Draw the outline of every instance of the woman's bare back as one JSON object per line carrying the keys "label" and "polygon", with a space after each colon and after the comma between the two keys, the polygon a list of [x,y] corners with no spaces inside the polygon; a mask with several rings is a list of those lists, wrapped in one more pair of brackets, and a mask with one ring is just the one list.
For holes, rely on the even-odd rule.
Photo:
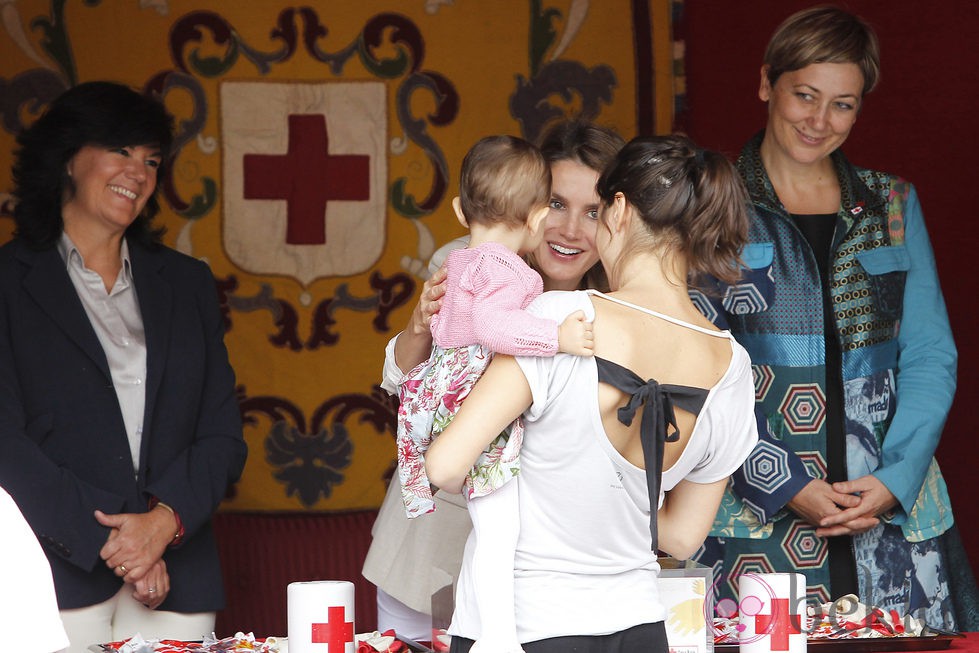
{"label": "woman's bare back", "polygon": [[[643,379],[652,379],[661,384],[681,385],[709,390],[721,379],[729,367],[732,356],[731,343],[726,333],[718,330],[693,308],[681,316],[652,314],[638,304],[627,305],[615,302],[623,300],[615,296],[592,293],[596,315],[594,323],[595,355],[618,364],[634,372]],[[606,384],[600,384],[598,392],[599,407],[606,433],[614,447],[635,466],[645,467],[639,435],[639,415],[629,427],[619,422],[617,410],[629,400],[623,392]],[[677,408],[676,415],[680,436],[677,441],[667,443],[664,454],[663,469],[671,467],[683,452],[696,423],[696,415]]]}

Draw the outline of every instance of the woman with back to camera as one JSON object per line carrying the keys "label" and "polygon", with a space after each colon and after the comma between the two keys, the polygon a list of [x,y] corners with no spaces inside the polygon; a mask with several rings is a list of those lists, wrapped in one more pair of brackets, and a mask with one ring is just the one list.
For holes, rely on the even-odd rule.
{"label": "woman with back to camera", "polygon": [[199,639],[213,631],[216,611],[225,605],[220,568],[210,522],[212,514],[243,468],[246,450],[213,277],[206,265],[163,246],[151,221],[158,212],[157,181],[172,142],[172,119],[161,103],[114,82],[88,82],[66,91],[19,137],[14,170],[16,237],[0,249],[0,482],[14,498],[42,544],[52,569],[58,602],[73,653],[87,650],[90,644],[119,640],[139,632],[147,638]]}
{"label": "woman with back to camera", "polygon": [[[446,586],[452,588],[458,576],[466,540],[472,525],[464,502],[460,495],[435,494],[436,511],[420,519],[409,520],[404,513],[400,484],[395,473],[372,531],[373,539],[362,574],[378,587],[378,629],[392,628],[411,639],[427,641],[431,638],[431,595]],[[550,208],[542,244],[527,260],[542,276],[545,290],[568,290],[587,287],[607,289],[607,282],[594,245],[600,200],[594,188],[600,173],[625,143],[615,131],[588,122],[566,121],[555,124],[543,134],[539,147],[552,172]],[[465,246],[465,239],[456,240],[437,251],[430,266],[434,275],[425,283],[421,297],[405,330],[392,339],[387,346],[382,387],[395,395],[404,373],[430,356],[432,345],[430,318],[438,310],[444,289],[444,272],[438,269],[450,248]]]}
{"label": "woman with back to camera", "polygon": [[955,567],[948,564],[948,546],[961,551],[945,486],[933,457],[955,389],[956,352],[915,187],[898,176],[853,166],[840,151],[879,75],[879,49],[875,33],[865,21],[838,8],[810,7],[786,19],[767,44],[758,97],[768,105],[768,125],[746,145],[737,163],[755,210],[743,259],[750,268],[739,284],[728,289],[721,314],[750,353],[759,377],[759,442],[722,505],[718,520],[700,560],[720,569],[720,595],[735,599],[739,559],[760,561],[751,571],[797,571],[806,575],[811,600],[828,601],[853,592],[865,603],[916,617],[937,628],[962,628],[952,604],[975,596],[975,586],[964,555]]}
{"label": "woman with back to camera", "polygon": [[[730,474],[740,465],[757,440],[753,411],[754,395],[750,359],[729,333],[717,329],[699,312],[688,294],[687,274],[707,274],[733,281],[747,229],[747,200],[734,168],[721,154],[699,150],[685,137],[637,138],[624,147],[599,179],[597,190],[602,202],[596,245],[612,291],[545,292],[529,309],[556,321],[580,309],[594,325],[594,358],[560,354],[549,359],[496,356],[453,420],[432,446],[426,458],[429,479],[446,491],[457,491],[477,455],[502,427],[522,414],[525,423],[519,497],[521,526],[514,568],[518,638],[527,653],[567,651],[667,652],[664,606],[659,599],[657,549],[683,559],[696,551],[707,534]],[[451,652],[463,653],[493,625],[480,623],[475,607],[479,589],[472,584],[473,540],[470,536],[456,597]]]}

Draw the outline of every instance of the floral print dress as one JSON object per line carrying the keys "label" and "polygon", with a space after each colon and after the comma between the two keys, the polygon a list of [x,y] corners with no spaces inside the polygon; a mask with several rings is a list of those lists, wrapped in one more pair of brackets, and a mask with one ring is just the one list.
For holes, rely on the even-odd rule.
{"label": "floral print dress", "polygon": [[[447,426],[491,360],[494,353],[479,344],[466,347],[441,348],[435,345],[431,356],[408,373],[400,388],[398,459],[402,491],[408,516],[413,517],[435,511],[432,491],[425,469],[424,453],[434,440]],[[471,498],[486,495],[513,479],[519,472],[519,454],[523,432],[522,420],[518,419],[497,436],[482,453],[465,481],[466,497]]]}

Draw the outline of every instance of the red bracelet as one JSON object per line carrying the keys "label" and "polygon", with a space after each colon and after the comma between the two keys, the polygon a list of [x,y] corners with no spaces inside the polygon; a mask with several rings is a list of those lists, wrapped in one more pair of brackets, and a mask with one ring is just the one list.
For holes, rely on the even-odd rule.
{"label": "red bracelet", "polygon": [[170,547],[178,546],[182,541],[185,531],[182,521],[179,516],[171,506],[161,501],[156,496],[150,498],[149,507],[151,510],[157,506],[162,507],[170,512],[175,518],[177,525],[177,530],[168,545]]}

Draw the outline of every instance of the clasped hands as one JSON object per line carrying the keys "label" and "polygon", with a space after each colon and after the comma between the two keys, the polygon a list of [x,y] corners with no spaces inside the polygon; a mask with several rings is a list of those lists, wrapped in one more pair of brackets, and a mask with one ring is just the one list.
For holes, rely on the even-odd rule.
{"label": "clasped hands", "polygon": [[820,479],[813,479],[788,503],[789,507],[803,519],[816,527],[815,535],[822,537],[859,534],[870,530],[878,525],[880,515],[895,507],[898,503],[895,497],[879,479],[872,475],[867,475],[857,479],[830,484]]}
{"label": "clasped hands", "polygon": [[169,576],[162,556],[167,546],[172,540],[177,528],[174,515],[161,506],[144,513],[130,513],[108,514],[95,510],[95,517],[98,522],[111,529],[108,538],[99,555],[115,574],[134,587],[133,597],[150,609],[155,609],[165,600],[170,588]]}

